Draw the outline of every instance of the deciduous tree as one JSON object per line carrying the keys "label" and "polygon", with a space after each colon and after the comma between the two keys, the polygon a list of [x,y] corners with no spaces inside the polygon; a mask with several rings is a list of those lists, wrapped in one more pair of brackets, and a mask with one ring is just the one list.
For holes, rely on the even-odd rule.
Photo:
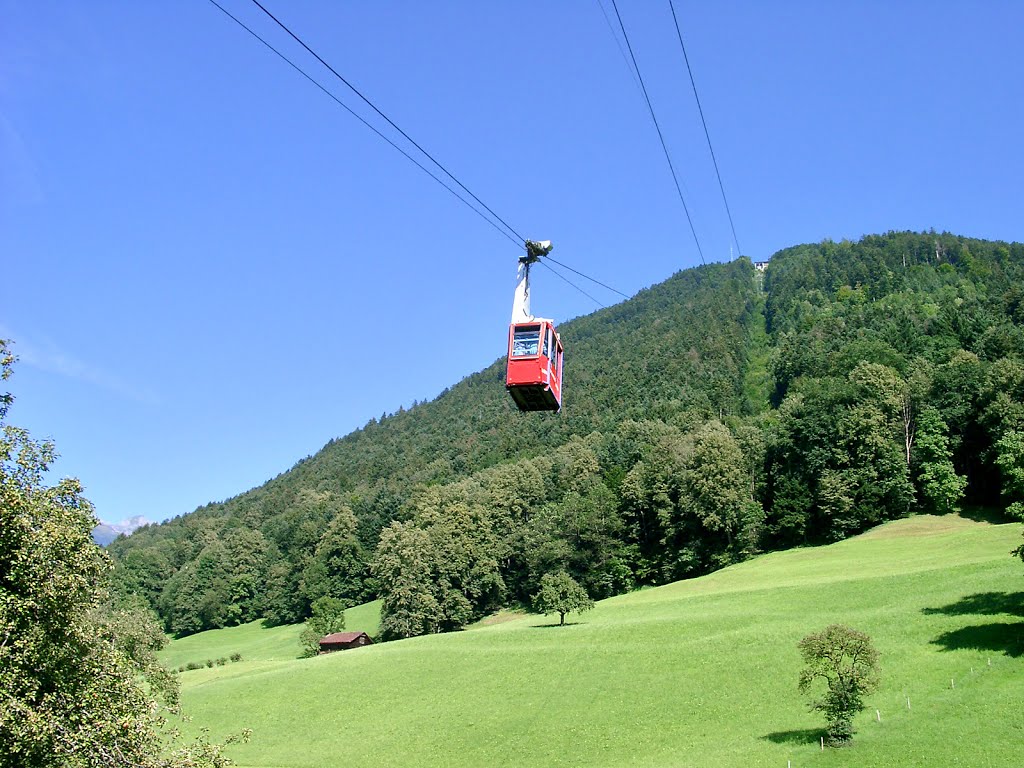
{"label": "deciduous tree", "polygon": [[914,464],[918,474],[917,478],[924,506],[931,511],[943,513],[959,511],[959,505],[967,486],[967,478],[956,473],[952,460],[952,453],[949,447],[948,430],[936,408],[929,406],[923,409],[917,420],[917,440],[914,452]]}
{"label": "deciduous tree", "polygon": [[[0,742],[0,768],[161,768],[227,765],[220,746],[201,742],[177,749],[168,748],[161,727],[164,721],[159,702],[174,704],[177,693],[176,681],[155,662],[154,652],[166,641],[156,624],[136,604],[110,608],[105,584],[111,566],[107,555],[92,542],[91,531],[97,522],[77,480],[65,479],[52,486],[45,485],[46,474],[55,454],[52,443],[33,441],[26,431],[7,424],[6,415],[13,398],[0,393]],[[5,341],[0,339],[0,380],[7,380],[14,360]]]}
{"label": "deciduous tree", "polygon": [[564,625],[565,615],[570,612],[583,612],[591,610],[594,604],[585,589],[581,586],[564,571],[551,574],[546,574],[542,577],[540,591],[533,598],[534,609],[543,614],[558,613],[560,618],[560,625]]}
{"label": "deciduous tree", "polygon": [[824,695],[811,701],[810,709],[821,712],[826,716],[827,742],[833,746],[842,746],[849,742],[854,734],[853,717],[866,707],[862,698],[877,689],[879,682],[878,653],[868,635],[844,625],[834,624],[822,631],[804,637],[798,645],[805,667],[800,673],[798,686],[801,692],[810,694],[817,680],[823,681],[826,687]]}
{"label": "deciduous tree", "polygon": [[345,626],[345,604],[341,600],[330,597],[321,597],[314,601],[311,607],[312,615],[307,621],[300,635],[303,657],[315,656],[319,651],[319,641],[326,635],[344,630]]}
{"label": "deciduous tree", "polygon": [[427,488],[407,505],[414,517],[406,523],[394,523],[382,532],[372,570],[382,594],[381,629],[385,637],[407,637],[437,631],[455,630],[500,606],[505,589],[495,552],[501,549],[500,539],[493,530],[485,509],[470,503],[465,485],[457,484],[446,488]]}
{"label": "deciduous tree", "polygon": [[1004,497],[1008,504],[1007,511],[1019,519],[1024,520],[1024,431],[1010,430],[999,441],[996,446],[996,463],[1000,468],[1004,481]]}
{"label": "deciduous tree", "polygon": [[343,505],[327,528],[316,547],[314,556],[302,573],[302,590],[310,602],[324,596],[337,598],[352,604],[360,603],[366,594],[364,584],[367,573],[366,557],[357,535],[357,520],[349,507]]}

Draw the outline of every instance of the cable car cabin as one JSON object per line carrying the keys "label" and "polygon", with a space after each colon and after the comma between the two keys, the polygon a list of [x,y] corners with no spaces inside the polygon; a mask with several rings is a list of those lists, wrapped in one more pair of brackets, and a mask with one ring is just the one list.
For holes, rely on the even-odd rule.
{"label": "cable car cabin", "polygon": [[511,323],[510,328],[506,387],[520,411],[559,411],[561,406],[561,388],[563,353],[562,344],[552,321],[537,318],[529,322]]}

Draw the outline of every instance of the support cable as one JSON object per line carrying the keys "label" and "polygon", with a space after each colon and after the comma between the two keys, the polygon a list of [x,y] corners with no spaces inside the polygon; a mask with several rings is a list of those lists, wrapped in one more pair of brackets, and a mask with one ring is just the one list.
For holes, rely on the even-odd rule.
{"label": "support cable", "polygon": [[537,263],[549,270],[560,279],[567,283],[588,298],[595,302],[600,308],[606,308],[606,306],[567,278],[558,272],[544,261],[538,261]]}
{"label": "support cable", "polygon": [[[485,221],[504,237],[521,249],[525,240],[521,242],[505,231],[452,187],[439,177],[386,135],[353,110],[332,92],[281,52],[265,39],[226,9],[215,0],[209,2],[326,95],[380,138],[403,155],[407,159]],[[545,258],[578,275],[627,299],[629,296],[608,285],[546,255]],[[605,306],[552,268],[547,267],[557,276],[582,293],[603,308]],[[480,203],[489,211],[486,205]]]}
{"label": "support cable", "polygon": [[673,164],[662,132],[641,74],[631,45],[615,0],[611,0],[614,9],[635,69],[640,82],[644,97],[647,104],[666,158],[674,182],[701,259],[702,264],[706,264],[690,213],[685,201],[678,177]]}
{"label": "support cable", "polygon": [[618,35],[615,30],[602,0],[597,0],[597,2],[618,50],[638,89],[640,88],[640,83],[636,72],[629,62]]}
{"label": "support cable", "polygon": [[469,189],[443,165],[385,114],[351,83],[329,64],[290,29],[257,0],[251,0],[254,4],[313,56],[380,116],[441,170],[463,190],[485,209],[517,238],[520,244],[525,243],[526,239],[522,236]]}
{"label": "support cable", "polygon": [[624,293],[569,266],[556,260],[549,255],[545,255],[545,259],[554,263],[602,287],[627,299],[631,298]]}
{"label": "support cable", "polygon": [[671,10],[681,48],[702,123],[724,203],[732,232],[733,238],[737,248],[737,255],[742,255],[729,205],[726,196],[719,168],[712,145],[707,125],[697,91],[694,78],[685,47],[673,0],[668,0]]}
{"label": "support cable", "polygon": [[228,11],[215,0],[208,0],[212,4],[291,67],[379,137],[390,145],[464,204],[519,248],[522,244],[506,232],[445,182],[343,102],[334,94],[272,45],[257,33]]}

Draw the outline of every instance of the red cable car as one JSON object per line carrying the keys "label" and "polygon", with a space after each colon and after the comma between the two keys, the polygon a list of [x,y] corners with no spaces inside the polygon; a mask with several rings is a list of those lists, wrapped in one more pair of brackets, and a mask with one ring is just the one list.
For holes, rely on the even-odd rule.
{"label": "red cable car", "polygon": [[527,241],[527,255],[519,259],[519,273],[508,339],[508,356],[506,388],[521,411],[560,411],[562,396],[561,384],[563,357],[562,343],[552,320],[533,317],[530,313],[529,284],[529,266],[551,250],[550,241]]}
{"label": "red cable car", "polygon": [[561,406],[561,381],[563,354],[562,344],[552,321],[538,318],[531,322],[510,324],[506,388],[521,411],[559,411]]}

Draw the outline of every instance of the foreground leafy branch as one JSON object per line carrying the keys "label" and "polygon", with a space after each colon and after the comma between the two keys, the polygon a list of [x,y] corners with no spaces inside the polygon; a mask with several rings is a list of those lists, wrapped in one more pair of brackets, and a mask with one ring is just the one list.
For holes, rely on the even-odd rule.
{"label": "foreground leafy branch", "polygon": [[[218,768],[229,764],[221,745],[204,741],[177,747],[175,733],[165,727],[169,717],[177,715],[178,680],[156,662],[155,652],[167,641],[153,615],[136,605],[111,606],[105,585],[110,566],[108,556],[92,542],[91,531],[97,522],[77,480],[66,479],[49,488],[43,480],[55,454],[53,444],[33,441],[26,431],[5,423],[12,396],[0,394],[0,768],[108,768],[128,766],[139,768]],[[0,339],[0,381],[9,377],[14,360],[6,341]]]}

